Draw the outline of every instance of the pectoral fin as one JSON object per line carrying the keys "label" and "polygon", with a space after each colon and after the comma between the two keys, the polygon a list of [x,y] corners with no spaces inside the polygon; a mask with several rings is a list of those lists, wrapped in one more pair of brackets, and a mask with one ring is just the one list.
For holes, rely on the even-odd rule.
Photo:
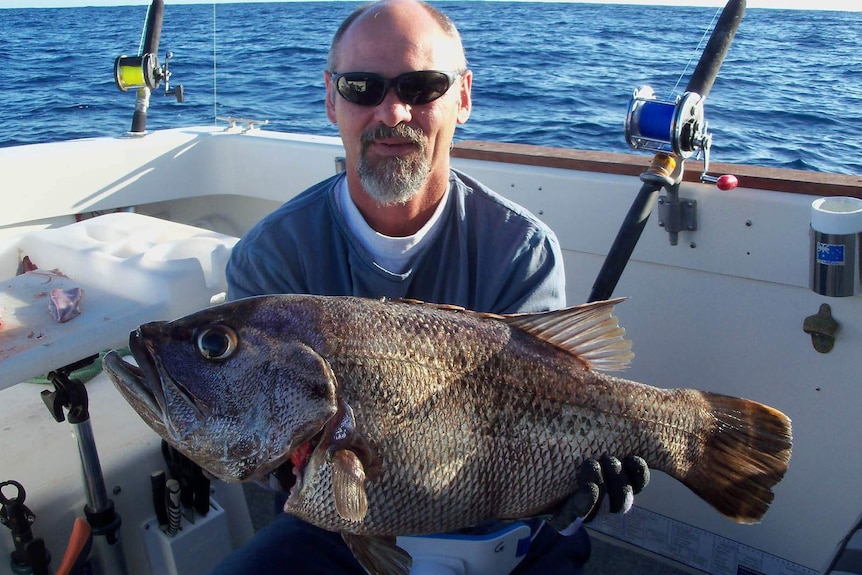
{"label": "pectoral fin", "polygon": [[343,538],[357,560],[370,575],[408,575],[412,564],[412,559],[410,555],[395,544],[395,538],[383,538],[362,536],[349,533],[342,533]]}
{"label": "pectoral fin", "polygon": [[345,449],[339,449],[332,454],[332,477],[334,498],[337,511],[343,518],[349,521],[363,521],[368,509],[368,501],[365,486],[365,473],[362,463],[359,458],[353,451]]}

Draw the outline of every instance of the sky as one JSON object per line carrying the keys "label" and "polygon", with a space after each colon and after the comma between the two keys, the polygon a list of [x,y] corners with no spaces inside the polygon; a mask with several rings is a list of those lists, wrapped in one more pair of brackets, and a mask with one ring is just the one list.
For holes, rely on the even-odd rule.
{"label": "sky", "polygon": [[[829,10],[862,11],[862,4],[856,0],[747,0],[747,8],[776,8],[812,10],[821,9]],[[152,0],[0,0],[0,8],[57,7],[97,6],[132,5],[149,5]],[[580,2],[601,3],[654,4],[688,6],[705,6],[709,7],[722,6],[727,2],[720,0],[570,0]],[[212,0],[165,0],[170,4],[212,4]],[[240,2],[245,1],[290,1],[288,0],[215,0],[216,3]],[[569,1],[567,0],[552,0],[556,1]]]}

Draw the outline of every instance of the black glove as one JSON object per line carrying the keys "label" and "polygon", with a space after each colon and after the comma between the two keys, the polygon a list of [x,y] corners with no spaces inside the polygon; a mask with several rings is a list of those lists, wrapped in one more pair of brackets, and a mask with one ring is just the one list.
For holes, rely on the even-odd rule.
{"label": "black glove", "polygon": [[595,518],[601,507],[602,500],[607,493],[610,513],[629,512],[635,497],[649,483],[649,469],[644,459],[631,455],[626,457],[621,461],[615,457],[606,455],[597,460],[591,459],[585,460],[578,469],[577,474],[578,489],[560,507],[549,520],[549,524],[558,531],[562,531],[574,522],[577,517],[583,517],[585,523]]}

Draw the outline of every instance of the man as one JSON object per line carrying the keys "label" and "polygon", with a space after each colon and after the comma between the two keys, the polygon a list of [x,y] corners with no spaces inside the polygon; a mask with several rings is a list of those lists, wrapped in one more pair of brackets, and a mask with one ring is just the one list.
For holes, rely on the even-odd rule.
{"label": "man", "polygon": [[[261,221],[235,247],[227,271],[230,299],[270,293],[404,297],[498,313],[544,311],[565,305],[564,275],[561,251],[555,234],[533,215],[464,174],[451,169],[449,155],[456,125],[466,122],[470,114],[472,78],[458,32],[448,17],[417,0],[385,0],[358,8],[335,33],[325,73],[327,117],[338,126],[345,150],[346,171],[310,188]],[[215,573],[364,573],[337,534],[327,533],[284,513],[220,566]],[[571,537],[561,537],[551,528],[540,529],[518,573],[571,573],[589,556],[589,541],[582,527]],[[600,484],[612,474],[619,484],[609,492],[629,506],[632,492],[624,473],[593,469],[592,483]],[[585,513],[603,494],[596,489],[587,492],[585,505],[574,505],[575,512]],[[645,465],[631,469],[642,474]]]}
{"label": "man", "polygon": [[472,77],[455,26],[415,2],[387,4],[359,11],[347,19],[335,36],[325,74],[327,115],[339,128],[346,151],[346,178],[333,178],[315,186],[263,221],[239,244],[227,272],[231,299],[276,291],[330,295],[410,297],[495,312],[538,311],[564,306],[564,274],[558,241],[548,229],[525,210],[486,192],[478,182],[450,171],[449,154],[456,125],[465,122],[470,114]]}

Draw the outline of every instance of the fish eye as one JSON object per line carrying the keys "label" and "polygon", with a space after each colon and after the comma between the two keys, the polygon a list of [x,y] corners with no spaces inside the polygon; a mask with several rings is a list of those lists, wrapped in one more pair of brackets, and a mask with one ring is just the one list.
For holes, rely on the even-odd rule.
{"label": "fish eye", "polygon": [[237,348],[238,338],[236,332],[229,327],[222,325],[212,325],[205,328],[199,332],[196,339],[197,349],[201,356],[206,359],[215,360],[223,360],[227,359],[233,355]]}

